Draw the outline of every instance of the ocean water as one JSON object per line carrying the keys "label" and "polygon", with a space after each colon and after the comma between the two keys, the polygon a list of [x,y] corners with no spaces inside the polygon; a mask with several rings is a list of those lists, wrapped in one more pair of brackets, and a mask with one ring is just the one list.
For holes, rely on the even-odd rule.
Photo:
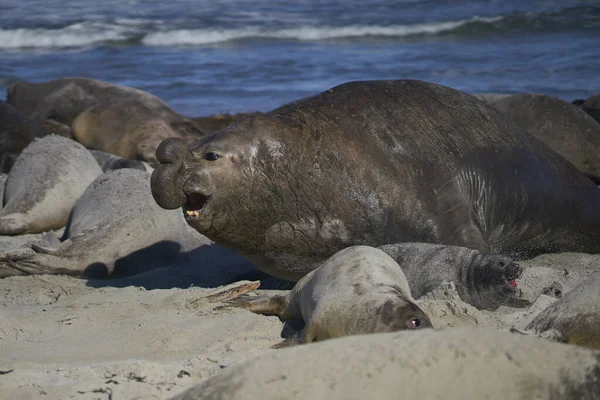
{"label": "ocean water", "polygon": [[600,93],[600,1],[424,0],[337,0],[315,1],[267,0],[168,0],[0,0],[0,98],[4,99],[9,83],[22,79],[35,82],[70,76],[85,76],[139,88],[155,94],[183,114],[197,116],[226,112],[264,111],[351,80],[378,79],[420,79],[439,83],[470,92],[540,92],[571,100]]}

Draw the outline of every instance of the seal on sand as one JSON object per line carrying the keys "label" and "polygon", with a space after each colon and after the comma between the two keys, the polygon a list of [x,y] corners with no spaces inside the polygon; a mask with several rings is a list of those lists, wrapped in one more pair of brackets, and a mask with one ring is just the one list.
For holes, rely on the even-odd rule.
{"label": "seal on sand", "polygon": [[0,234],[11,235],[26,233],[38,233],[64,227],[72,207],[88,186],[97,177],[102,174],[102,170],[90,152],[74,140],[54,135],[49,135],[38,139],[27,146],[17,159],[6,179],[4,195],[4,207],[0,213]]}
{"label": "seal on sand", "polygon": [[564,157],[595,182],[600,184],[600,155],[597,150],[600,146],[600,125],[590,116],[572,104],[558,98],[546,95],[529,93],[505,97],[489,103],[520,126]]}
{"label": "seal on sand", "polygon": [[105,173],[96,179],[74,205],[61,243],[55,248],[32,246],[33,249],[12,252],[4,257],[0,271],[0,277],[25,274],[66,274],[74,276],[103,277],[123,268],[125,273],[132,273],[139,269],[148,269],[152,267],[170,265],[182,249],[201,244],[202,237],[192,230],[188,230],[181,212],[164,210],[157,206],[150,195],[149,180],[150,176],[148,172],[132,169],[120,169]]}
{"label": "seal on sand", "polygon": [[0,172],[7,174],[18,156],[29,143],[37,137],[41,137],[46,134],[42,127],[35,121],[31,119],[15,107],[5,102],[0,101]]}
{"label": "seal on sand", "polygon": [[[436,84],[407,80],[352,82],[260,115],[235,122],[226,130],[189,145],[179,139],[168,139],[159,146],[156,156],[161,163],[152,174],[152,193],[158,205],[170,209],[183,207],[189,225],[216,242],[238,252],[263,271],[283,279],[298,280],[339,250],[355,245],[379,246],[407,242],[422,242],[469,247],[483,253],[502,254],[518,259],[546,252],[574,251],[600,253],[600,191],[585,175],[547,146],[527,133],[491,106],[465,93]],[[487,279],[484,274],[473,279]]]}
{"label": "seal on sand", "polygon": [[483,328],[453,328],[455,329],[410,331],[353,336],[270,352],[229,367],[178,396],[173,400],[215,400],[234,399],[239,400],[262,399],[366,399],[370,398],[414,400],[431,399],[457,400],[472,399],[507,400],[540,399],[562,399],[566,400],[595,399],[600,391],[600,352]]}
{"label": "seal on sand", "polygon": [[263,296],[246,300],[240,298],[230,303],[259,314],[276,315],[283,321],[291,320],[304,322],[305,326],[291,341],[298,343],[307,343],[351,335],[432,327],[430,320],[419,307],[414,303],[407,280],[397,263],[381,250],[366,246],[353,246],[337,253],[327,260],[324,264],[301,279],[287,295]]}
{"label": "seal on sand", "polygon": [[64,125],[66,130],[71,126],[73,121],[78,115],[91,107],[101,103],[135,103],[148,108],[155,119],[163,120],[176,127],[175,131],[183,131],[193,134],[199,135],[203,134],[194,121],[175,112],[163,101],[154,95],[138,89],[84,77],[72,77],[53,80],[36,84],[27,82],[17,82],[9,86],[7,90],[7,101],[34,119],[43,123],[48,120]]}
{"label": "seal on sand", "polygon": [[126,102],[122,103],[105,103],[99,104],[79,114],[74,120],[72,125],[73,137],[88,148],[99,150],[125,158],[132,159],[140,159],[148,162],[154,166],[157,162],[155,157],[156,149],[163,140],[175,137],[180,138],[184,137],[170,126],[168,122],[153,115],[152,109],[136,102]]}
{"label": "seal on sand", "polygon": [[525,331],[552,340],[594,348],[600,350],[600,272],[596,272],[540,313],[527,327]]}

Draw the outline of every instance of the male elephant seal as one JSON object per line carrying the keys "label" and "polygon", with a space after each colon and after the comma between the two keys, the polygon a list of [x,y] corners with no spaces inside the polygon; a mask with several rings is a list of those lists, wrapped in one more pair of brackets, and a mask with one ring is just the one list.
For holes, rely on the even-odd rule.
{"label": "male elephant seal", "polygon": [[[150,173],[134,169],[120,169],[102,174],[92,183],[75,204],[69,217],[69,221],[60,245],[53,249],[33,246],[33,250],[12,252],[2,257],[4,262],[0,262],[0,277],[25,274],[65,274],[76,276],[104,277],[118,269],[122,269],[119,273],[133,273],[140,269],[147,269],[158,266],[169,265],[181,251],[200,245],[203,238],[195,232],[187,229],[184,219],[180,212],[161,209],[156,205],[151,196],[149,185]],[[211,243],[206,239],[204,244]]]}
{"label": "male elephant seal", "polygon": [[188,146],[183,140],[167,139],[157,150],[159,165],[152,175],[152,193],[158,204],[167,209],[183,207],[188,224],[218,243],[236,250],[263,271],[284,279],[298,280],[340,249],[360,244],[376,247],[392,243],[419,242],[464,246],[483,252],[522,258],[545,252],[573,251],[600,252],[600,191],[587,177],[556,153],[520,128],[489,105],[465,93],[419,80],[351,82],[261,115],[240,120],[225,130]]}
{"label": "male elephant seal", "polygon": [[92,150],[90,151],[104,172],[124,168],[130,168],[142,170],[146,171],[147,169],[146,165],[142,161],[138,160],[129,159],[116,156],[102,151],[96,150]]}
{"label": "male elephant seal", "polygon": [[422,310],[414,303],[407,280],[397,263],[383,251],[367,246],[353,246],[337,253],[327,260],[323,265],[307,274],[285,295],[265,296],[231,302],[253,312],[266,315],[276,315],[283,321],[301,321],[306,325],[292,341],[298,343],[307,343],[351,335],[432,327],[431,322]]}
{"label": "male elephant seal", "polygon": [[44,136],[46,134],[42,127],[35,121],[26,116],[25,114],[13,106],[5,102],[0,101],[0,172],[7,174],[18,156],[28,144],[36,138]]}
{"label": "male elephant seal", "polygon": [[90,152],[80,144],[70,139],[54,135],[48,135],[34,141],[20,154],[7,177],[4,194],[4,206],[0,213],[0,234],[11,235],[26,233],[38,233],[64,227],[72,207],[88,186],[98,176],[102,174],[102,170]]}
{"label": "male elephant seal", "polygon": [[600,272],[596,272],[566,294],[543,311],[527,326],[526,331],[548,339],[600,349]]}
{"label": "male elephant seal", "polygon": [[572,104],[558,98],[541,94],[528,93],[505,97],[489,103],[530,133],[553,149],[590,177],[595,183],[600,183],[600,125],[594,119]]}
{"label": "male elephant seal", "polygon": [[600,391],[600,352],[482,328],[457,328],[441,330],[408,331],[354,336],[270,352],[230,367],[174,398],[178,400],[313,399],[397,399],[413,400],[434,399],[455,400],[474,399],[503,400],[546,399],[566,400],[595,399]]}

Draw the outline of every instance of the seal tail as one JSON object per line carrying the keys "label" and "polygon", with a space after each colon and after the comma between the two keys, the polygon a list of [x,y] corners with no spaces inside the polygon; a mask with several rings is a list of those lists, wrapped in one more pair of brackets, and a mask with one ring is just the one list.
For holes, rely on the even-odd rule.
{"label": "seal tail", "polygon": [[287,307],[285,303],[285,297],[280,295],[272,295],[274,296],[263,295],[257,296],[243,295],[226,302],[228,306],[233,307],[242,308],[257,314],[281,316]]}
{"label": "seal tail", "polygon": [[21,213],[13,213],[1,216],[0,217],[0,235],[16,235],[21,234],[26,232],[28,227],[26,221],[25,214]]}

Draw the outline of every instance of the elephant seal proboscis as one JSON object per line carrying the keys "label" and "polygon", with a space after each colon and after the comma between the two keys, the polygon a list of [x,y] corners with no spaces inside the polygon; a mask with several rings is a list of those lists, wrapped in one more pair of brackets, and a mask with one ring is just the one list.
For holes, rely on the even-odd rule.
{"label": "elephant seal proboscis", "polygon": [[523,333],[530,333],[547,339],[584,346],[600,350],[600,272],[596,272],[553,303],[534,318]]}
{"label": "elephant seal proboscis", "polygon": [[441,330],[406,331],[353,336],[269,352],[228,368],[179,395],[174,400],[316,399],[390,399],[401,398],[407,400],[438,399],[451,400],[478,399],[499,400],[554,399],[568,400],[595,399],[600,391],[600,352],[484,328],[452,328]]}
{"label": "elephant seal proboscis", "polygon": [[[157,149],[158,166],[152,176],[152,193],[158,204],[167,209],[183,208],[189,225],[216,242],[239,252],[257,267],[277,277],[297,281],[341,249],[355,245],[379,246],[396,243],[419,242],[469,247],[483,253],[502,254],[518,260],[547,252],[574,251],[600,253],[600,191],[587,177],[566,160],[488,104],[457,90],[426,82],[406,80],[351,82],[269,112],[235,122],[223,131],[190,145],[179,139],[168,139]],[[487,279],[484,273],[474,279]]]}
{"label": "elephant seal proboscis", "polygon": [[328,259],[324,264],[301,279],[287,295],[261,296],[254,298],[239,298],[230,303],[263,315],[276,315],[283,321],[301,321],[306,325],[289,343],[307,343],[345,336],[370,333],[384,332],[431,327],[431,322],[424,312],[414,303],[407,280],[398,264],[383,251],[367,246],[353,246],[337,253]]}
{"label": "elephant seal proboscis", "polygon": [[569,102],[548,95],[529,93],[524,93],[503,98],[491,102],[492,105],[527,131],[561,155],[597,183],[600,183],[600,155],[597,151],[600,147],[600,125],[590,116]]}
{"label": "elephant seal proboscis", "polygon": [[26,147],[16,160],[6,180],[4,195],[4,206],[0,213],[0,234],[11,235],[26,233],[37,233],[65,227],[71,209],[77,200],[96,177],[102,174],[102,170],[90,152],[74,140],[54,135],[49,135],[37,139]]}
{"label": "elephant seal proboscis", "polygon": [[121,169],[105,173],[96,179],[74,205],[61,243],[55,248],[47,248],[35,246],[28,250],[14,251],[0,258],[0,277],[25,274],[63,274],[82,277],[105,277],[114,272],[119,266],[123,269],[120,274],[133,274],[139,269],[145,270],[160,266],[169,265],[186,246],[195,246],[200,244],[201,236],[187,228],[181,212],[165,210],[157,206],[151,197],[149,183],[150,173],[135,169]]}

